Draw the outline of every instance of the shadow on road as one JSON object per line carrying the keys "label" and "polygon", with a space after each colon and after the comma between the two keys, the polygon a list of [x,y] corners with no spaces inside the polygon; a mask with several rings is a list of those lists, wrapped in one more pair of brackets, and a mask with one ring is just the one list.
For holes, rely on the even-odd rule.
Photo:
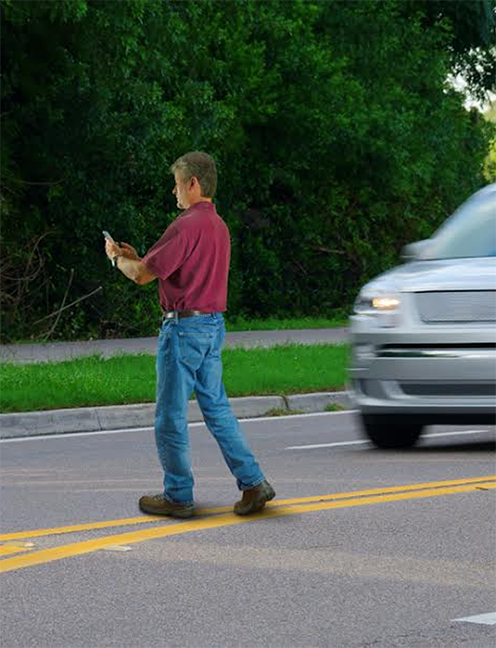
{"label": "shadow on road", "polygon": [[364,449],[365,452],[382,453],[392,454],[397,453],[412,455],[420,455],[438,453],[459,453],[482,452],[496,452],[496,441],[489,441],[442,444],[436,444],[422,445],[422,440],[419,445],[411,448],[399,449],[382,449],[373,447]]}

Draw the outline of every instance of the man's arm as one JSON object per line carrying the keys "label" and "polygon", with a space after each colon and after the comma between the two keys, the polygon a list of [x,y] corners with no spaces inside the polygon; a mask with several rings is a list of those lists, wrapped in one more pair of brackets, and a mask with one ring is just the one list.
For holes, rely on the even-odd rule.
{"label": "man's arm", "polygon": [[110,260],[115,259],[116,266],[125,276],[139,285],[145,285],[157,278],[140,259],[137,255],[135,249],[125,243],[121,248],[116,243],[112,243],[109,239],[106,239],[105,250],[107,255]]}
{"label": "man's arm", "polygon": [[144,285],[149,283],[157,278],[140,259],[131,259],[124,256],[118,256],[115,260],[117,268],[127,277],[139,285]]}

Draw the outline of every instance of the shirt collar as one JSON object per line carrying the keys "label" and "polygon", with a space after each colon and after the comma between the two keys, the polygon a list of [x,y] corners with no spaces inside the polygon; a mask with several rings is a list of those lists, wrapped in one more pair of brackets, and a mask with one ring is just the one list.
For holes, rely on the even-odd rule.
{"label": "shirt collar", "polygon": [[211,210],[215,210],[215,206],[213,202],[207,201],[201,201],[196,203],[182,212],[179,217],[190,215],[196,211]]}

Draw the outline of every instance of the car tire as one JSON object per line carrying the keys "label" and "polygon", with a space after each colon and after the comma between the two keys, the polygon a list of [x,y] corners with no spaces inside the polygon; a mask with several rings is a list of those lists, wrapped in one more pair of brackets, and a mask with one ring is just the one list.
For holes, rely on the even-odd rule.
{"label": "car tire", "polygon": [[393,449],[406,448],[414,446],[421,435],[424,424],[409,420],[406,416],[388,415],[360,414],[362,427],[366,434],[373,444],[379,448],[388,449]]}

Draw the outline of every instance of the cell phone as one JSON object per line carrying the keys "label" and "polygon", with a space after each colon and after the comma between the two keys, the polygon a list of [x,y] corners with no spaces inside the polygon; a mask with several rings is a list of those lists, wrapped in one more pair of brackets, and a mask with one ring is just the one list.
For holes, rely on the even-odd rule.
{"label": "cell phone", "polygon": [[[105,238],[108,239],[113,243],[115,243],[114,239],[113,238],[108,231],[104,230],[103,229],[102,233]],[[114,259],[111,259],[111,263],[113,267],[115,267],[115,263]]]}

